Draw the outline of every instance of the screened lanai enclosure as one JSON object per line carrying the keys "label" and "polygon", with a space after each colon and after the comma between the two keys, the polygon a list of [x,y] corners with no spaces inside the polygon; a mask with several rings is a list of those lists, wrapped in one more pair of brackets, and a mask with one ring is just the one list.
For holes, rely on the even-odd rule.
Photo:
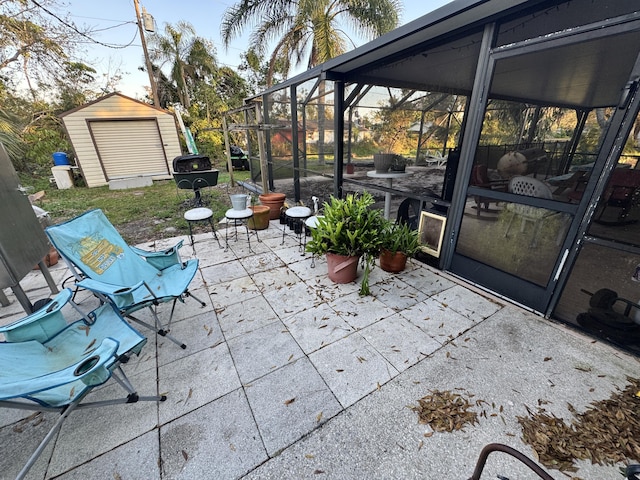
{"label": "screened lanai enclosure", "polygon": [[[640,92],[640,4],[632,0],[574,0],[568,1],[464,0],[453,2],[370,43],[282,83],[247,101],[247,106],[229,114],[228,122],[241,135],[252,155],[252,176],[267,189],[287,192],[289,198],[306,203],[315,195],[323,199],[365,189],[376,196],[378,209],[388,205],[391,218],[419,219],[428,213],[443,219],[444,237],[438,256],[424,255],[419,258],[544,316],[562,321],[640,354],[640,250]],[[409,160],[406,173],[389,179],[374,175],[374,156],[387,152]]]}

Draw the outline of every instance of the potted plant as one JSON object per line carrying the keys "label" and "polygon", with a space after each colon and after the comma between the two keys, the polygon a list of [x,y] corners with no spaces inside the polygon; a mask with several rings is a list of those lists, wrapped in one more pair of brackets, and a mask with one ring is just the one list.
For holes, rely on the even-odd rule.
{"label": "potted plant", "polygon": [[[402,149],[407,130],[404,122],[395,119],[395,121],[389,121],[385,122],[378,134],[377,143],[381,148],[381,152],[374,154],[374,166],[377,173],[385,173],[392,169],[394,164],[403,156],[393,153]],[[393,117],[398,114],[398,110],[389,114]]]}
{"label": "potted plant", "polygon": [[393,158],[390,168],[391,172],[403,172],[406,170],[406,166],[412,164],[412,159],[396,154]]}
{"label": "potted plant", "polygon": [[364,271],[360,292],[361,296],[370,294],[368,282],[369,272],[380,251],[385,221],[381,210],[370,208],[374,201],[373,195],[365,191],[361,194],[349,194],[343,199],[331,198],[330,202],[324,204],[323,216],[319,217],[317,227],[311,230],[312,239],[307,243],[306,250],[316,255],[326,255],[327,259],[329,279],[337,283],[347,283],[353,281],[357,275],[357,265],[361,259]]}
{"label": "potted plant", "polygon": [[248,223],[248,228],[255,230],[262,230],[268,228],[269,224],[270,216],[271,211],[269,206],[261,205],[257,204],[255,196],[251,194],[251,206],[248,208],[253,211],[253,215],[249,218]]}
{"label": "potted plant", "polygon": [[408,257],[413,255],[420,249],[418,230],[414,230],[405,222],[397,223],[388,221],[383,230],[380,257],[379,262],[382,269],[388,272],[397,273],[405,269],[406,263]]}
{"label": "potted plant", "polygon": [[376,173],[384,173],[388,172],[394,160],[395,154],[391,153],[375,153],[373,158],[374,162],[374,166]]}

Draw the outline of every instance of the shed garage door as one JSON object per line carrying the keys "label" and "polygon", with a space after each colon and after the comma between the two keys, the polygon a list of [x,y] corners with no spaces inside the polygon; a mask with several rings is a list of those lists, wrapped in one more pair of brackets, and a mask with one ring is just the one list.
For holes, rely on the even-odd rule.
{"label": "shed garage door", "polygon": [[97,150],[108,180],[119,178],[143,175],[147,176],[168,175],[169,169],[157,123],[155,119],[139,120],[95,121],[88,123],[90,128]]}

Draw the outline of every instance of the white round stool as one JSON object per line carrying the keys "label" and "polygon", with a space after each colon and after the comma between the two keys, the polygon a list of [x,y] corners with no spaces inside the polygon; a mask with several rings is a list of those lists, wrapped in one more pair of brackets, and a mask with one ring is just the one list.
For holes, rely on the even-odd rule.
{"label": "white round stool", "polygon": [[286,209],[285,213],[287,221],[283,226],[283,235],[282,244],[284,244],[287,224],[289,224],[289,228],[293,230],[298,237],[299,243],[299,249],[304,253],[303,249],[302,238],[305,234],[304,221],[312,215],[312,212],[310,208],[303,206],[297,206]]}
{"label": "white round stool", "polygon": [[[235,241],[237,241],[237,235],[238,237],[237,229],[238,223],[242,224],[244,223],[246,229],[249,248],[249,251],[253,253],[251,248],[250,241],[249,229],[247,223],[248,219],[253,216],[253,211],[248,208],[241,210],[232,208],[226,211],[225,218],[233,222],[235,233]],[[229,249],[228,238],[228,231],[229,229],[227,225],[227,229],[225,231],[225,251]],[[260,243],[260,241],[256,229],[256,237]]]}
{"label": "white round stool", "polygon": [[[184,213],[184,219],[188,222],[190,241],[191,239],[191,245],[194,246],[194,240],[192,230],[192,223],[196,222],[207,221],[211,226],[213,235],[221,248],[220,242],[217,236],[214,225],[212,220],[213,214],[212,210],[208,208],[202,207],[192,209],[188,210]],[[194,249],[195,252],[195,246]]]}

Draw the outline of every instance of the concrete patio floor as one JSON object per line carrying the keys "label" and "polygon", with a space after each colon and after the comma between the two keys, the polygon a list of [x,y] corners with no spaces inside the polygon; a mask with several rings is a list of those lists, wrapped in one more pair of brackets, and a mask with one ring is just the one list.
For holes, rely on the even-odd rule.
{"label": "concrete patio floor", "polygon": [[[74,412],[28,474],[31,479],[271,479],[331,478],[466,479],[471,475],[481,447],[493,441],[510,445],[533,458],[532,448],[522,443],[518,417],[540,406],[560,417],[571,419],[567,402],[581,412],[593,401],[604,399],[638,373],[638,359],[468,286],[415,260],[400,274],[389,274],[376,267],[371,276],[372,297],[358,297],[359,282],[338,286],[327,279],[324,259],[311,268],[311,256],[301,256],[296,239],[290,232],[282,246],[282,226],[274,220],[268,229],[251,236],[252,254],[242,233],[227,251],[220,249],[210,233],[196,235],[195,249],[201,267],[189,290],[208,303],[204,309],[190,299],[177,307],[171,333],[188,344],[186,351],[147,330],[140,331],[150,339],[140,356],[123,367],[141,395],[167,394],[167,401],[159,404],[143,402]],[[0,478],[13,478],[54,422],[56,414],[30,416],[30,412],[2,409],[0,413]],[[479,423],[452,433],[433,433],[409,407],[435,389],[461,392],[485,402],[478,405]],[[538,478],[504,454],[490,455],[484,478]],[[617,466],[599,466],[580,461],[576,479],[620,478]],[[51,296],[40,273],[34,271],[20,283],[32,301]],[[14,303],[0,310],[0,322],[8,323],[25,315],[9,289],[5,291]],[[88,399],[121,397],[121,389],[110,382],[92,392]],[[50,270],[58,285],[70,274],[61,262]],[[162,249],[182,237],[141,246]],[[84,291],[78,298],[89,307],[95,300]],[[181,251],[183,259],[193,255],[193,248],[187,244]],[[549,471],[555,479],[570,478],[558,471]],[[168,317],[169,303],[158,309]]]}

